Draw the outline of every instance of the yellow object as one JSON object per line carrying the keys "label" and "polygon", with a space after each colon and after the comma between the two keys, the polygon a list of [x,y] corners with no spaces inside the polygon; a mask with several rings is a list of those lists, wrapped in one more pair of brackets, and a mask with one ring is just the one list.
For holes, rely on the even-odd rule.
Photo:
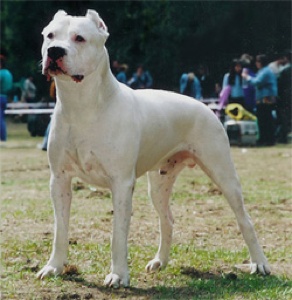
{"label": "yellow object", "polygon": [[257,121],[257,117],[243,108],[242,105],[235,103],[231,103],[233,104],[228,104],[225,110],[225,113],[233,119],[238,121],[241,120]]}

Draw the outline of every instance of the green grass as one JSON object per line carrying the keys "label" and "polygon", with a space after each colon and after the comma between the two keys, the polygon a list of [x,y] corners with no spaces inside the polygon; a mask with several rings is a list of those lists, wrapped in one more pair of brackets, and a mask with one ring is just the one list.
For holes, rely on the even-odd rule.
{"label": "green grass", "polygon": [[[129,238],[129,264],[131,279],[131,288],[115,290],[103,287],[103,281],[110,269],[110,243],[112,220],[112,206],[109,192],[99,189],[95,193],[85,184],[74,191],[71,213],[69,265],[77,267],[78,272],[50,278],[40,281],[35,278],[37,272],[46,262],[50,255],[53,236],[53,212],[49,194],[49,171],[46,154],[35,146],[42,140],[29,137],[23,124],[8,124],[9,140],[5,145],[1,145],[1,291],[3,299],[157,299],[292,299],[292,273],[291,184],[291,146],[279,146],[271,148],[248,148],[246,152],[239,148],[232,148],[232,153],[242,184],[247,208],[254,222],[261,243],[272,267],[272,275],[264,277],[256,274],[252,275],[241,269],[234,267],[249,260],[249,254],[238,229],[233,213],[214,185],[199,169],[184,171],[178,179],[171,201],[173,214],[175,218],[174,235],[170,261],[167,268],[157,273],[146,274],[144,268],[148,261],[154,257],[158,244],[158,221],[156,213],[147,198],[147,181],[145,176],[138,180],[135,191],[133,203],[133,213]],[[77,187],[75,179],[73,185]]]}

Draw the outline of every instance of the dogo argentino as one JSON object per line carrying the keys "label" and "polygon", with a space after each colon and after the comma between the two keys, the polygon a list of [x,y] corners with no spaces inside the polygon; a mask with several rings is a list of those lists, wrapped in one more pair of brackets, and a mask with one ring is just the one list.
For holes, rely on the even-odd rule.
{"label": "dogo argentino", "polygon": [[213,112],[203,104],[191,98],[171,92],[156,90],[133,90],[118,82],[110,71],[108,54],[105,45],[108,35],[107,27],[95,10],[88,10],[85,17],[75,17],[67,15],[64,11],[57,12],[53,19],[43,31],[44,40],[42,48],[42,72],[49,77],[54,77],[57,93],[57,101],[52,120],[48,149],[51,174],[50,187],[55,217],[55,224],[53,248],[49,261],[37,274],[40,279],[52,274],[60,274],[67,262],[69,217],[71,200],[71,179],[76,176],[89,183],[110,189],[114,208],[112,244],[111,273],[105,277],[105,285],[116,287],[129,285],[129,274],[127,260],[127,240],[132,208],[132,196],[136,179],[148,171],[149,195],[160,219],[160,242],[157,254],[145,267],[148,272],[159,270],[167,265],[172,237],[173,220],[169,204],[169,199],[173,185],[178,174],[185,167],[194,167],[196,164],[219,186],[234,212],[251,256],[251,271],[269,275],[270,268],[262,249],[258,242],[250,217],[245,209],[240,184],[231,158],[228,139],[222,126]]}

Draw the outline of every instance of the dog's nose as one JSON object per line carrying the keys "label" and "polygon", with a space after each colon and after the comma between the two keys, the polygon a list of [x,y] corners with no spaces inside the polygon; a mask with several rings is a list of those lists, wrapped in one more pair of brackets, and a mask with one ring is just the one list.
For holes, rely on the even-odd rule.
{"label": "dog's nose", "polygon": [[62,57],[66,55],[66,50],[64,48],[58,47],[51,47],[49,48],[48,49],[48,57],[55,61]]}

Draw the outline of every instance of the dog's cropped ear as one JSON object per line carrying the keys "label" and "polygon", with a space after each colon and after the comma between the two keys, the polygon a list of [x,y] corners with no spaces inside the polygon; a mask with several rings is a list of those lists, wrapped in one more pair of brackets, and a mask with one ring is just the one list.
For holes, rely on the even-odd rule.
{"label": "dog's cropped ear", "polygon": [[107,39],[109,35],[107,27],[104,22],[100,17],[98,13],[94,10],[88,9],[87,12],[86,17],[92,20],[96,25],[100,33],[104,36],[105,40]]}
{"label": "dog's cropped ear", "polygon": [[65,16],[67,16],[67,14],[64,10],[60,10],[54,15],[53,20],[56,20]]}

